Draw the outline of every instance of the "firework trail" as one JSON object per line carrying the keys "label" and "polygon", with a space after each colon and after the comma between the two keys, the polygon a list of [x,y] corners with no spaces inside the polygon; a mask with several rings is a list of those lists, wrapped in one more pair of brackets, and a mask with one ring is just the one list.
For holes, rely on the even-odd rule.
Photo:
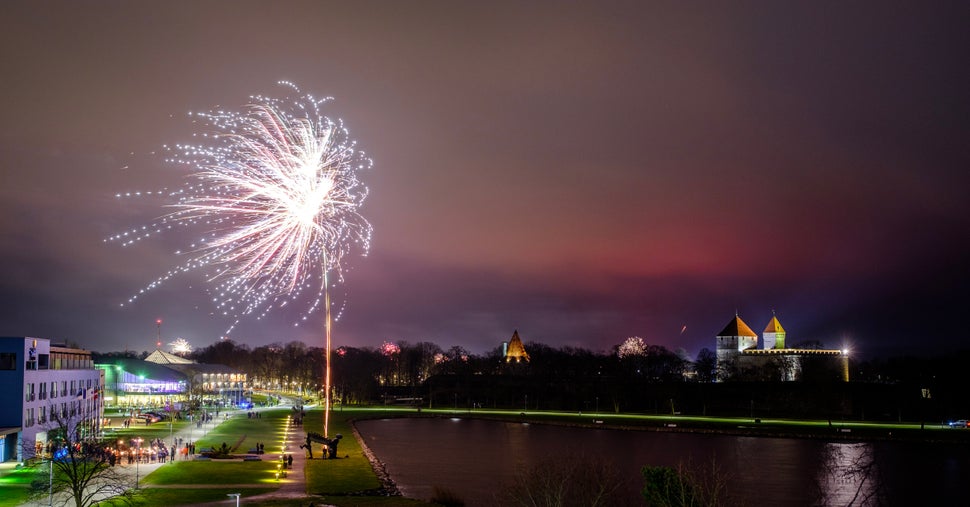
{"label": "firework trail", "polygon": [[330,276],[337,282],[343,282],[342,260],[354,250],[366,256],[373,227],[357,212],[367,196],[367,188],[356,178],[359,171],[370,168],[373,162],[354,143],[340,120],[334,121],[322,114],[319,107],[331,98],[318,99],[301,93],[293,83],[280,82],[297,97],[272,98],[259,95],[250,97],[252,103],[239,112],[220,110],[189,114],[204,129],[192,135],[203,142],[165,147],[169,155],[167,161],[191,167],[188,183],[173,192],[157,192],[170,200],[167,206],[175,210],[148,225],[110,237],[106,241],[129,245],[163,231],[181,227],[201,229],[201,234],[186,252],[177,252],[188,259],[159,277],[130,298],[126,304],[181,273],[199,269],[205,273],[213,303],[222,314],[235,320],[226,333],[232,330],[242,316],[264,317],[268,311],[298,301],[306,301],[300,321],[319,308]]}

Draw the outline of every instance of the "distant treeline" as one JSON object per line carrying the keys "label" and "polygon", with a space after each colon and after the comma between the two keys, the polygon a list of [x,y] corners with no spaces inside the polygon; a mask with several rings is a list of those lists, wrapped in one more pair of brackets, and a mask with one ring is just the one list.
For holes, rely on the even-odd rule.
{"label": "distant treeline", "polygon": [[[401,341],[376,347],[340,347],[332,352],[334,399],[349,404],[404,403],[428,407],[549,409],[554,410],[639,412],[643,413],[772,417],[811,417],[873,420],[940,421],[955,418],[970,418],[970,390],[965,389],[964,367],[970,363],[970,350],[932,358],[902,357],[850,363],[851,382],[845,383],[809,374],[803,382],[753,381],[749,379],[712,383],[717,367],[713,351],[704,348],[694,359],[657,345],[618,346],[608,353],[572,347],[555,348],[536,342],[525,343],[530,359],[528,363],[506,363],[500,347],[479,356],[459,346],[444,349],[434,343]],[[296,342],[252,348],[226,339],[187,355],[200,363],[223,364],[246,373],[253,387],[320,393],[325,363],[323,349]],[[96,354],[96,361],[113,356],[138,357],[130,353]]]}

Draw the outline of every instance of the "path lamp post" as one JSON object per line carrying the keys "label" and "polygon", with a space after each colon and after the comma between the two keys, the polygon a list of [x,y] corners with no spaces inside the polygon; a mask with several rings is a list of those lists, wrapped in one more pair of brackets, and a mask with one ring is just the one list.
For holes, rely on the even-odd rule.
{"label": "path lamp post", "polygon": [[136,478],[135,489],[139,489],[139,464],[141,457],[140,446],[143,441],[142,437],[136,437],[131,441],[135,444],[137,451],[135,460],[136,468]]}
{"label": "path lamp post", "polygon": [[227,496],[233,498],[231,497],[235,497],[236,507],[239,507],[240,503],[240,499],[241,493],[229,493],[231,494],[227,494]]}
{"label": "path lamp post", "polygon": [[53,503],[52,504],[53,498],[53,477],[54,455],[53,450],[51,450],[49,457],[49,464],[50,468],[49,473],[50,473],[49,478],[49,507],[52,507]]}
{"label": "path lamp post", "polygon": [[174,453],[177,451],[174,436],[173,426],[174,424],[174,412],[170,410],[169,412],[170,426],[170,438],[171,444],[170,453],[172,462],[174,462]]}

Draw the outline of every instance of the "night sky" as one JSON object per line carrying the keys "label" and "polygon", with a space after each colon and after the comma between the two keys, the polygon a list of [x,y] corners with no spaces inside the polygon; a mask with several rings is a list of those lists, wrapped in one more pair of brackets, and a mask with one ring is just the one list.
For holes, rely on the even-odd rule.
{"label": "night sky", "polygon": [[[190,140],[188,111],[244,107],[250,94],[276,94],[280,79],[296,82],[305,92],[336,98],[324,111],[343,120],[375,166],[360,176],[372,191],[362,211],[376,229],[369,257],[349,258],[345,310],[334,330],[334,345],[376,346],[385,340],[428,341],[484,353],[519,331],[523,340],[605,351],[632,335],[695,356],[736,313],[761,332],[774,310],[788,332],[789,345],[810,339],[866,356],[933,353],[967,347],[970,235],[970,13],[967,2],[549,2],[0,2],[0,239],[0,335],[45,337],[98,351],[154,349],[158,317],[164,343],[181,336],[198,348],[216,342],[232,322],[214,313],[201,275],[182,275],[125,309],[118,304],[180,260],[175,253],[197,234],[175,233],[127,249],[103,239],[165,213],[157,201],[116,199],[118,192],[178,187],[186,172],[151,154],[162,145]],[[242,321],[230,338],[252,346],[295,340],[322,345],[322,315],[296,328],[296,315],[280,312],[263,321]]]}

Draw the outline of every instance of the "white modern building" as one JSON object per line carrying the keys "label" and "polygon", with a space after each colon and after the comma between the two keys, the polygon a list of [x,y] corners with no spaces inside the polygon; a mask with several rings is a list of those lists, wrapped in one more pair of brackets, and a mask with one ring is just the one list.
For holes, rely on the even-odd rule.
{"label": "white modern building", "polygon": [[25,337],[0,337],[0,406],[0,461],[28,459],[43,451],[57,424],[53,422],[55,418],[81,421],[74,439],[98,436],[103,415],[104,373],[94,367],[90,351],[53,344],[48,339]]}

